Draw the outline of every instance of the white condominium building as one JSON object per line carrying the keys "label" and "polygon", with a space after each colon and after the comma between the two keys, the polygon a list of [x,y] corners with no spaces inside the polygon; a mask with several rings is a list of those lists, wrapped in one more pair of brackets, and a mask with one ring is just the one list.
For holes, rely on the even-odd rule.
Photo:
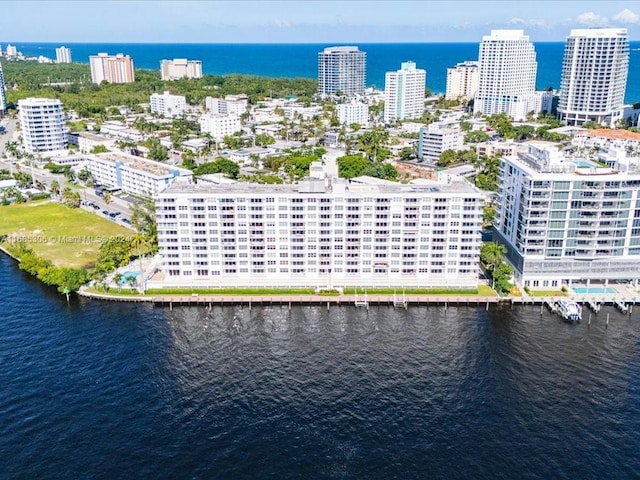
{"label": "white condominium building", "polygon": [[135,81],[134,66],[133,61],[129,55],[118,54],[114,56],[106,53],[101,53],[89,57],[90,63],[92,82],[98,84],[104,81],[111,83],[131,83]]}
{"label": "white condominium building", "polygon": [[201,116],[199,120],[201,131],[203,133],[209,133],[216,140],[221,141],[225,136],[229,136],[241,130],[241,122],[239,116],[235,115],[211,114]]}
{"label": "white condominium building", "polygon": [[26,152],[33,154],[63,150],[67,148],[67,136],[65,131],[63,107],[61,100],[45,98],[27,98],[18,101],[19,116],[24,148]]}
{"label": "white condominium building", "polygon": [[171,60],[161,60],[160,65],[161,80],[174,80],[184,78],[200,78],[203,76],[202,71],[202,62],[199,60],[175,59]]}
{"label": "white condominium building", "polygon": [[166,91],[163,94],[155,93],[150,96],[150,111],[168,118],[172,118],[182,116],[186,110],[186,96],[173,95]]}
{"label": "white condominium building", "polygon": [[339,123],[343,125],[359,124],[360,125],[368,125],[369,121],[369,108],[367,104],[353,100],[352,102],[336,105],[336,110]]}
{"label": "white condominium building", "polygon": [[580,282],[626,280],[637,282],[640,278],[640,211],[637,206],[640,201],[640,164],[628,164],[623,168],[605,167],[587,158],[565,158],[555,145],[544,142],[529,142],[529,152],[502,158],[499,172],[498,211],[495,222],[496,236],[508,247],[508,257],[514,266],[516,279],[524,286],[545,288]]}
{"label": "white condominium building", "polygon": [[449,128],[445,125],[441,125],[434,123],[420,129],[419,133],[418,154],[418,158],[426,161],[430,163],[436,163],[439,159],[441,154],[447,150],[462,150],[464,137],[460,129],[456,128]]}
{"label": "white condominium building", "polygon": [[0,66],[0,117],[2,117],[6,114],[8,103],[7,105],[6,89],[6,85],[4,79],[4,75],[1,63]]}
{"label": "white condominium building", "polygon": [[106,186],[119,188],[126,192],[136,195],[153,197],[179,177],[184,178],[185,181],[190,182],[192,178],[192,171],[163,163],[144,159],[139,157],[122,153],[103,153],[103,154],[86,155],[86,166],[93,176],[98,184]]}
{"label": "white condominium building", "polygon": [[323,180],[308,180],[295,185],[271,185],[240,183],[226,185],[174,183],[158,195],[156,202],[159,248],[163,261],[163,285],[167,287],[204,286],[218,287],[241,286],[374,287],[477,287],[483,199],[482,194],[466,182],[434,183],[427,185],[402,184],[363,178],[358,183],[335,179],[329,187]]}
{"label": "white condominium building", "polygon": [[629,49],[627,28],[607,28],[605,29],[572,29],[565,45],[560,96],[558,111],[568,125],[580,125],[586,121],[592,120],[600,123],[614,126],[623,106],[629,65]]}
{"label": "white condominium building", "polygon": [[459,63],[454,67],[447,68],[446,94],[445,98],[449,100],[454,100],[461,99],[466,101],[472,99],[476,94],[479,82],[479,65],[477,61],[467,61]]}
{"label": "white condominium building", "polygon": [[213,114],[230,114],[239,116],[247,112],[248,104],[248,96],[243,94],[238,95],[228,95],[223,98],[225,99],[206,96],[205,101],[205,106],[208,111]]}
{"label": "white condominium building", "polygon": [[323,96],[339,93],[346,95],[363,95],[365,90],[366,68],[366,53],[361,51],[356,46],[341,46],[326,48],[318,54],[318,93]]}
{"label": "white condominium building", "polygon": [[6,51],[5,53],[7,57],[14,57],[18,56],[18,54],[17,47],[10,44],[7,44]]}
{"label": "white condominium building", "polygon": [[504,113],[517,121],[524,120],[529,112],[535,109],[535,85],[537,69],[536,54],[532,43],[522,30],[492,30],[490,36],[484,36],[479,48],[479,82],[474,104],[474,112],[488,115]]}
{"label": "white condominium building", "polygon": [[401,63],[401,69],[394,72],[387,72],[385,76],[385,94],[384,117],[385,123],[389,123],[399,120],[420,118],[424,111],[426,79],[426,71],[423,69],[417,69],[414,62],[409,61]]}
{"label": "white condominium building", "polygon": [[72,62],[71,55],[71,50],[66,47],[62,46],[58,48],[56,48],[56,63],[70,63]]}

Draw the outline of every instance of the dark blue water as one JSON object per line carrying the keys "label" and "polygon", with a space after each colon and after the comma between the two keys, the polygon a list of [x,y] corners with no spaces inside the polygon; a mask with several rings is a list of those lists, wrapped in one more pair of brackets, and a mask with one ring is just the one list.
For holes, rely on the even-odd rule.
{"label": "dark blue water", "polygon": [[[605,310],[590,325],[570,326],[534,307],[481,309],[471,308],[414,307],[408,310],[337,308],[267,308],[250,310],[241,308],[168,308],[77,300],[67,305],[64,298],[18,271],[12,260],[0,255],[1,326],[0,331],[0,478],[120,479],[141,478],[253,479],[257,478],[396,479],[427,478],[486,479],[621,479],[640,478],[640,318]],[[612,316],[608,330],[604,326],[607,312]]]}
{"label": "dark blue water", "polygon": [[[130,54],[136,67],[158,70],[162,59],[182,58],[197,59],[203,61],[203,71],[207,74],[226,74],[233,73],[252,74],[273,77],[300,77],[317,78],[317,54],[328,44],[66,44],[71,49],[73,61],[88,63],[88,57],[99,52]],[[367,84],[383,89],[385,72],[399,69],[402,61],[414,60],[418,67],[427,69],[427,85],[435,92],[444,92],[446,88],[446,69],[462,61],[478,59],[478,43],[387,43],[383,44],[359,44],[359,48],[367,53]],[[564,42],[535,43],[538,64],[537,87],[543,89],[549,86],[559,89],[564,48]],[[640,42],[631,42],[629,77],[626,93],[626,102],[640,102],[640,84],[637,79],[640,68]],[[22,43],[15,46],[27,56],[43,55],[55,59],[55,49],[60,44]]]}

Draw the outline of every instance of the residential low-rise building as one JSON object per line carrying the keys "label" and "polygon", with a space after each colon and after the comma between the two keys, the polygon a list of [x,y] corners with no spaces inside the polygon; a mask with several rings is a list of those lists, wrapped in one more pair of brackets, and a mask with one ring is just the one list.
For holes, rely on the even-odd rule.
{"label": "residential low-rise building", "polygon": [[126,192],[136,195],[154,197],[179,177],[190,183],[192,179],[192,171],[182,168],[121,153],[103,153],[103,154],[86,155],[86,166],[98,184],[115,188],[119,188]]}
{"label": "residential low-rise building", "polygon": [[212,114],[226,114],[239,116],[247,112],[248,104],[248,96],[243,94],[238,95],[228,95],[223,98],[218,98],[209,96],[205,98],[205,106],[208,112]]}
{"label": "residential low-rise building", "polygon": [[491,157],[496,155],[505,156],[515,156],[519,150],[527,150],[527,146],[519,143],[515,143],[512,139],[506,141],[491,141],[478,143],[476,146],[476,153],[478,157]]}
{"label": "residential low-rise building", "polygon": [[210,134],[215,139],[219,141],[223,139],[225,136],[229,136],[241,130],[241,123],[240,119],[237,115],[221,114],[210,114],[201,116],[199,120],[201,132]]}
{"label": "residential low-rise building", "polygon": [[521,285],[533,288],[556,288],[574,283],[604,283],[622,280],[637,283],[640,277],[640,211],[636,208],[640,200],[640,165],[637,159],[621,168],[617,165],[607,167],[586,157],[566,156],[556,145],[546,142],[528,142],[528,152],[518,152],[515,156],[503,157],[499,171],[497,213],[495,223],[496,239],[508,247],[507,255],[515,270],[515,278]]}
{"label": "residential low-rise building", "polygon": [[434,123],[420,129],[418,144],[418,158],[430,163],[436,163],[444,151],[449,150],[460,150],[463,146],[463,142],[464,136],[460,129],[456,128],[449,128]]}
{"label": "residential low-rise building", "polygon": [[186,96],[174,95],[167,91],[166,90],[163,94],[155,93],[150,96],[150,108],[151,112],[169,118],[179,117],[185,114],[186,108]]}
{"label": "residential low-rise building", "polygon": [[140,132],[136,129],[130,128],[127,124],[116,121],[106,121],[100,125],[100,134],[110,135],[119,139],[137,142],[145,139],[145,135]]}
{"label": "residential low-rise building", "polygon": [[242,286],[285,287],[298,286],[331,288],[344,286],[359,287],[440,287],[477,288],[478,281],[483,201],[483,195],[467,182],[455,181],[417,185],[378,181],[355,183],[334,178],[329,186],[324,179],[312,179],[293,185],[270,185],[239,183],[229,185],[187,184],[176,181],[157,196],[156,203],[159,249],[162,259],[162,279],[157,286],[151,280],[147,287],[238,287]]}
{"label": "residential low-rise building", "polygon": [[77,147],[80,153],[90,153],[95,148],[101,145],[108,149],[112,149],[115,144],[115,140],[106,136],[88,132],[69,132],[67,135],[68,143]]}
{"label": "residential low-rise building", "polygon": [[369,108],[367,104],[357,101],[351,101],[353,102],[344,103],[336,105],[337,116],[340,124],[347,125],[355,124],[364,125],[368,125],[369,121]]}

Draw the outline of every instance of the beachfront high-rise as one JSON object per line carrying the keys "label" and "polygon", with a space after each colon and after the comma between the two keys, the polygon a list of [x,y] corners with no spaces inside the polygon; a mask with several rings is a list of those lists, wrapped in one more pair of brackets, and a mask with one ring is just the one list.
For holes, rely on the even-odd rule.
{"label": "beachfront high-rise", "polygon": [[70,63],[72,62],[71,57],[71,50],[66,47],[62,46],[58,48],[56,48],[56,63]]}
{"label": "beachfront high-rise", "polygon": [[401,63],[401,69],[396,71],[386,73],[385,78],[385,92],[384,119],[385,123],[389,123],[399,120],[420,118],[424,111],[426,79],[426,71],[423,69],[417,69],[415,62],[409,61]]}
{"label": "beachfront high-rise", "polygon": [[445,98],[449,100],[455,100],[460,99],[465,100],[469,100],[473,98],[477,92],[479,80],[479,69],[477,61],[467,61],[459,63],[454,67],[447,68],[446,94]]}
{"label": "beachfront high-rise", "polygon": [[37,154],[45,152],[58,151],[66,149],[67,143],[64,121],[63,105],[60,100],[45,98],[35,98],[31,97],[18,101],[19,116],[23,142],[23,146],[26,152],[33,154]]}
{"label": "beachfront high-rise", "polygon": [[586,121],[592,120],[602,124],[610,125],[614,123],[616,114],[620,116],[624,101],[629,61],[629,49],[627,28],[605,28],[601,29],[572,29],[566,43],[564,55],[560,97],[558,109],[560,116],[569,125],[581,125]]}
{"label": "beachfront high-rise", "polygon": [[176,59],[171,60],[161,60],[160,65],[161,80],[174,80],[184,78],[202,78],[202,62],[198,60]]}
{"label": "beachfront high-rise", "polygon": [[484,36],[479,48],[479,83],[474,102],[474,112],[488,115],[504,113],[515,120],[523,120],[530,111],[535,110],[535,85],[537,69],[536,54],[532,43],[522,30],[492,30],[490,35]]}
{"label": "beachfront high-rise", "polygon": [[133,61],[129,55],[118,54],[116,55],[109,55],[106,53],[101,53],[89,57],[90,63],[92,82],[98,84],[104,81],[111,83],[131,83],[135,81],[134,68]]}
{"label": "beachfront high-rise", "polygon": [[6,87],[4,79],[4,75],[1,63],[0,66],[0,117],[2,117],[6,114],[7,108]]}
{"label": "beachfront high-rise", "polygon": [[318,54],[318,92],[321,96],[332,95],[339,93],[347,95],[364,95],[366,74],[366,53],[361,51],[356,46],[339,46],[326,48]]}

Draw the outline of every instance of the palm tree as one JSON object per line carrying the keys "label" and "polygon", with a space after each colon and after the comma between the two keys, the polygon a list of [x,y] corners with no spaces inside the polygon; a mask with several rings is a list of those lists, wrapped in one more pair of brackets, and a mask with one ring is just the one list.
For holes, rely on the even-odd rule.
{"label": "palm tree", "polygon": [[103,200],[105,203],[107,207],[107,211],[108,211],[108,207],[112,200],[112,196],[110,192],[108,191],[106,191],[103,196]]}
{"label": "palm tree", "polygon": [[123,274],[118,272],[114,275],[113,279],[117,286],[119,293],[121,290],[121,282],[123,278]]}
{"label": "palm tree", "polygon": [[51,183],[50,188],[50,193],[56,197],[58,197],[60,194],[60,185],[58,181],[57,180],[53,180]]}
{"label": "palm tree", "polygon": [[480,256],[482,262],[490,273],[495,284],[494,272],[503,261],[503,256],[507,253],[507,249],[504,245],[494,242],[487,242],[482,246]]}

